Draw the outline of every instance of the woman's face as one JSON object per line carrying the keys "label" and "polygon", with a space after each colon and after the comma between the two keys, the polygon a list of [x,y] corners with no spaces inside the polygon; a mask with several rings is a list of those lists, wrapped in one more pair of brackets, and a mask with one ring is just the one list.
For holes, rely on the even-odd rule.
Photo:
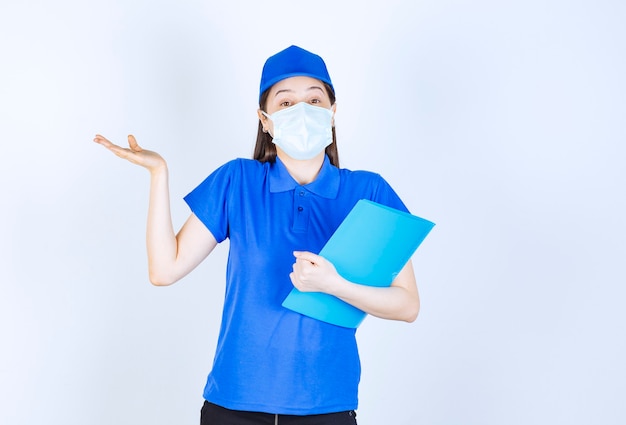
{"label": "woman's face", "polygon": [[[332,105],[324,84],[320,81],[314,78],[303,76],[297,76],[284,79],[270,88],[265,107],[265,112],[270,115],[278,111],[289,107],[301,102],[306,102],[312,105],[322,107],[328,109],[332,106],[334,112],[334,105]],[[273,135],[273,122],[259,112],[259,117],[263,124],[264,129],[268,130]]]}

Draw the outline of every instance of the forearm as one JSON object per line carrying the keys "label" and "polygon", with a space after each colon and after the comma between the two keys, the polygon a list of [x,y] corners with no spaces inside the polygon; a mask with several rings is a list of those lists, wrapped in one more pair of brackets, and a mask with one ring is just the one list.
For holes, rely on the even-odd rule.
{"label": "forearm", "polygon": [[393,281],[390,287],[376,287],[349,282],[338,274],[334,266],[327,260],[320,256],[309,252],[295,251],[294,255],[296,258],[290,278],[295,287],[301,291],[310,292],[323,292],[337,297],[359,309],[367,313],[384,319],[399,320],[410,322],[414,321],[419,313],[420,301],[411,260],[407,263]]}
{"label": "forearm", "polygon": [[332,295],[337,297],[363,311],[379,318],[412,322],[416,319],[419,312],[420,304],[418,293],[400,286],[378,287],[356,284],[339,277],[339,281],[333,286]]}
{"label": "forearm", "polygon": [[150,281],[156,285],[166,285],[174,282],[173,270],[177,255],[177,242],[171,219],[168,172],[166,164],[150,171],[151,178],[146,238]]}

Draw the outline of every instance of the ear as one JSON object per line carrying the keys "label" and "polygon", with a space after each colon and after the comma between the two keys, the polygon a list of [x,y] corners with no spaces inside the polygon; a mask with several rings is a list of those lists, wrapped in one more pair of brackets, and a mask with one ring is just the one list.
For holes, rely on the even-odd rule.
{"label": "ear", "polygon": [[336,113],[337,105],[335,102],[331,107],[332,112],[333,110],[333,115],[331,120],[331,124],[333,128],[335,125],[335,115]]}
{"label": "ear", "polygon": [[263,131],[267,133],[268,131],[268,118],[262,113],[261,109],[257,109],[257,114],[260,121],[262,125]]}

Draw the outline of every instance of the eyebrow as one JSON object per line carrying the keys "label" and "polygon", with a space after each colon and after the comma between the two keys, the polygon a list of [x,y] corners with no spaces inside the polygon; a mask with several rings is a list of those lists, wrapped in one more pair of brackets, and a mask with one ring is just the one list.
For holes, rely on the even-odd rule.
{"label": "eyebrow", "polygon": [[[289,89],[281,89],[283,90],[279,90],[275,93],[275,97],[284,92],[294,92],[293,90]],[[307,91],[317,89],[323,92],[323,89],[319,86],[312,86],[308,88]]]}

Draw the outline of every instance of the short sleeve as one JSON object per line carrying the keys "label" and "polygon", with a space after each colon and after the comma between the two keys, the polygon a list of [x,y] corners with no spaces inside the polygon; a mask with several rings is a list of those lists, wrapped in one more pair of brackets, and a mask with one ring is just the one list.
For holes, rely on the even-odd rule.
{"label": "short sleeve", "polygon": [[373,196],[371,200],[380,204],[406,212],[409,212],[408,208],[405,205],[401,199],[388,182],[384,178],[377,174],[378,179]]}
{"label": "short sleeve", "polygon": [[224,241],[228,236],[228,205],[229,193],[233,185],[236,169],[236,161],[231,161],[220,167],[211,174],[191,192],[183,198],[191,210],[210,231],[218,242]]}

